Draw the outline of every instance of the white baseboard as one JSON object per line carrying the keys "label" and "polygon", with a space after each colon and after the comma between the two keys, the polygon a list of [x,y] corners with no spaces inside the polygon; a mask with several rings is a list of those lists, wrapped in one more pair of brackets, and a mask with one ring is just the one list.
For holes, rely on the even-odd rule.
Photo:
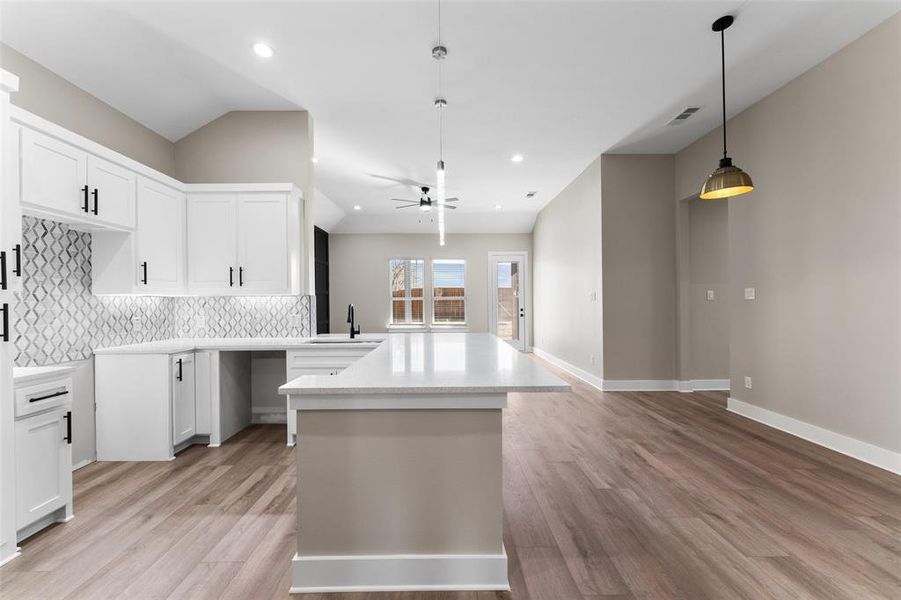
{"label": "white baseboard", "polygon": [[314,556],[300,556],[296,554],[292,562],[292,582],[291,593],[310,593],[388,591],[506,591],[510,589],[507,577],[507,557],[505,552],[494,555],[364,555]]}
{"label": "white baseboard", "polygon": [[586,383],[600,390],[603,390],[603,379],[567,362],[560,358],[537,347],[533,347],[532,352],[539,357],[554,365]]}
{"label": "white baseboard", "polygon": [[252,407],[252,424],[283,424],[287,423],[287,413],[285,407]]}
{"label": "white baseboard", "polygon": [[17,547],[15,552],[4,558],[0,558],[0,567],[8,563],[21,555],[21,550]]}
{"label": "white baseboard", "polygon": [[91,463],[96,462],[96,459],[86,459],[77,463],[72,466],[72,470],[73,472],[86,466]]}
{"label": "white baseboard", "polygon": [[731,388],[731,381],[728,379],[697,379],[693,380],[679,381],[679,391],[685,392],[702,391],[729,391]]}
{"label": "white baseboard", "polygon": [[727,410],[782,431],[894,473],[901,475],[901,453],[885,449],[794,418],[729,397],[727,401]]}
{"label": "white baseboard", "polygon": [[605,380],[603,382],[603,387],[604,391],[676,391],[680,389],[678,380]]}

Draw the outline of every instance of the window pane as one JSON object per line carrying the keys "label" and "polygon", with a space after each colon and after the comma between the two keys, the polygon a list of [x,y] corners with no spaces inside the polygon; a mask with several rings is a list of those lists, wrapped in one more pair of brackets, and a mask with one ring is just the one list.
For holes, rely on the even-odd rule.
{"label": "window pane", "polygon": [[411,300],[412,318],[411,323],[423,323],[423,308],[424,304],[423,300]]}
{"label": "window pane", "polygon": [[440,259],[432,261],[433,320],[436,323],[465,323],[465,261],[458,259]]}
{"label": "window pane", "polygon": [[392,300],[392,323],[404,323],[406,320],[406,302],[402,300]]}
{"label": "window pane", "polygon": [[452,323],[465,323],[465,303],[464,299],[446,298],[444,299],[436,299],[434,303],[434,322],[447,324]]}
{"label": "window pane", "polygon": [[398,324],[422,323],[422,300],[413,301],[412,298],[424,298],[424,259],[398,259],[389,260],[390,294],[392,303],[391,310],[391,323]]}

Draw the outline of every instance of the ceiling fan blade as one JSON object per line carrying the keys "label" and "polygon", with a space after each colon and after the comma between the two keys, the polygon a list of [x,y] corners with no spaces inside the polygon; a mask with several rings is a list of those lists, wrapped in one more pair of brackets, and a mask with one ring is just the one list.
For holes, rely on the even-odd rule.
{"label": "ceiling fan blade", "polygon": [[418,203],[414,203],[412,204],[397,206],[396,209],[401,209],[414,207],[418,207],[419,205]]}
{"label": "ceiling fan blade", "polygon": [[445,205],[444,208],[446,209],[453,210],[457,208],[456,206],[450,205]]}
{"label": "ceiling fan blade", "polygon": [[450,198],[446,198],[445,201],[447,203],[454,202],[458,202],[459,200],[460,199],[456,197],[452,197]]}
{"label": "ceiling fan blade", "polygon": [[393,201],[409,203],[416,203],[419,201],[407,199],[392,198],[391,200]]}
{"label": "ceiling fan blade", "polygon": [[369,176],[378,179],[386,180],[408,186],[419,188],[425,187],[436,188],[436,185],[421,183],[408,178],[399,178],[371,173],[368,173]]}

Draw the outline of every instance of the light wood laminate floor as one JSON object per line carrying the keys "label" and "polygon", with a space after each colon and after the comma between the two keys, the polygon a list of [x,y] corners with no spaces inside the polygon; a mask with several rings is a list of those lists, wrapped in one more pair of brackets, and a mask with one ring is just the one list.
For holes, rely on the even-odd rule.
{"label": "light wood laminate floor", "polygon": [[[901,598],[901,478],[726,412],[724,393],[602,393],[575,381],[572,394],[513,395],[504,419],[505,515],[512,593],[343,594],[303,596],[304,600],[434,600],[642,598],[728,599],[735,598],[833,599]],[[288,598],[290,560],[295,550],[295,505],[293,451],[284,447],[282,426],[253,426],[217,449],[193,447],[166,463],[95,463],[75,472],[75,519],[34,536],[23,545],[23,555],[0,569],[1,598],[254,599]]]}

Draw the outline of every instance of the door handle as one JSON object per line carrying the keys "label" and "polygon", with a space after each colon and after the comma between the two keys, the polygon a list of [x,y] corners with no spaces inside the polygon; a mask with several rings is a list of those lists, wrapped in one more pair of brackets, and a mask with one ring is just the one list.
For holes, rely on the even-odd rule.
{"label": "door handle", "polygon": [[230,266],[229,269],[229,283],[230,287],[234,287],[234,267]]}
{"label": "door handle", "polygon": [[2,312],[2,332],[0,332],[0,341],[5,342],[9,342],[9,307],[8,303],[3,303],[2,307],[0,307],[0,312]]}
{"label": "door handle", "polygon": [[83,195],[84,195],[83,202],[82,210],[87,213],[89,212],[89,188],[86,184],[82,189]]}
{"label": "door handle", "polygon": [[18,277],[22,277],[22,264],[21,260],[22,256],[21,244],[16,244],[13,249],[13,251],[15,254],[15,266],[12,273]]}
{"label": "door handle", "polygon": [[64,439],[68,444],[72,445],[72,415],[71,411],[67,411],[67,412],[64,416],[67,422],[67,431],[66,435]]}
{"label": "door handle", "polygon": [[148,265],[147,261],[143,261],[141,266],[142,266],[143,275],[142,276],[142,280],[141,280],[144,285],[147,285],[148,281]]}
{"label": "door handle", "polygon": [[182,382],[183,378],[182,367],[183,360],[178,358],[177,363],[178,369],[177,380]]}
{"label": "door handle", "polygon": [[244,267],[239,267],[239,287],[241,287],[244,285],[243,276]]}
{"label": "door handle", "polygon": [[98,215],[99,192],[97,188],[95,188],[92,193],[94,202],[93,213],[94,215]]}
{"label": "door handle", "polygon": [[7,270],[6,251],[0,251],[0,290],[7,290]]}

